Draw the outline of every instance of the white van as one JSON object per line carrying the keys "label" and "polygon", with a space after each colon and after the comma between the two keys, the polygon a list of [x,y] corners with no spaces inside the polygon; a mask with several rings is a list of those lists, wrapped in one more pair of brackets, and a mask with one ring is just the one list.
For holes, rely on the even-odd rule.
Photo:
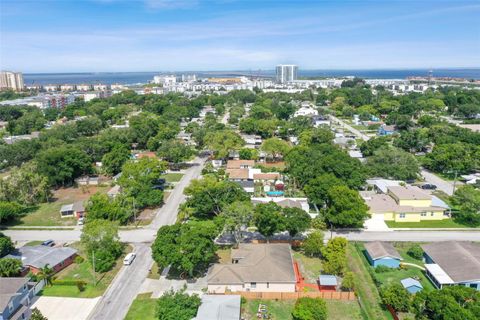
{"label": "white van", "polygon": [[123,262],[124,265],[130,265],[133,261],[135,259],[136,255],[135,253],[128,253],[124,259]]}

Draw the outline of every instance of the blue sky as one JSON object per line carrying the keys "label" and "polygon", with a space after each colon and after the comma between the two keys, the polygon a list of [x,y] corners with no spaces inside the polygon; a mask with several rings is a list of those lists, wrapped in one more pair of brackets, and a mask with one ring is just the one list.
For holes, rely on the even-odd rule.
{"label": "blue sky", "polygon": [[330,1],[178,0],[0,0],[0,68],[27,72],[139,71],[272,69],[277,63],[296,63],[303,69],[363,69],[404,68],[480,67],[480,1],[450,1],[434,0],[412,1],[373,1]]}

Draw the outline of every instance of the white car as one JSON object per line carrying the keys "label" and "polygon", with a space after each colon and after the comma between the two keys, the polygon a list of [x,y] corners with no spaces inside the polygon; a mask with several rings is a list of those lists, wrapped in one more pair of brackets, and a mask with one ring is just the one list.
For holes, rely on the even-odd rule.
{"label": "white car", "polygon": [[136,256],[136,254],[134,253],[128,253],[124,259],[123,262],[124,265],[130,265],[134,260]]}

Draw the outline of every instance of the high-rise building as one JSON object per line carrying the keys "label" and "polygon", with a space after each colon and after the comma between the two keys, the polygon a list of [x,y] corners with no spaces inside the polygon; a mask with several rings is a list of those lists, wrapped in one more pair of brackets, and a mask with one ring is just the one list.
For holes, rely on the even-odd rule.
{"label": "high-rise building", "polygon": [[20,91],[24,89],[24,85],[23,76],[21,72],[0,71],[0,89],[11,89],[16,91]]}
{"label": "high-rise building", "polygon": [[276,68],[276,82],[281,83],[287,83],[292,82],[297,79],[298,66],[294,65],[277,65]]}

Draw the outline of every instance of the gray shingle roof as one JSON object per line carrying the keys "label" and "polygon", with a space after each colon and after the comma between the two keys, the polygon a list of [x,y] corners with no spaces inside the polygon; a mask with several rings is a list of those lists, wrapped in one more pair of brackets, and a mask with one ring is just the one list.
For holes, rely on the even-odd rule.
{"label": "gray shingle roof", "polygon": [[241,304],[241,300],[240,295],[202,295],[202,303],[198,310],[197,315],[193,320],[238,320],[240,317]]}
{"label": "gray shingle roof", "polygon": [[14,252],[8,255],[7,257],[21,259],[23,266],[31,266],[37,268],[44,268],[47,264],[51,267],[55,266],[73,255],[77,253],[77,250],[69,247],[64,247],[54,248],[46,246],[40,245],[35,246],[25,246],[18,249]]}
{"label": "gray shingle roof", "polygon": [[18,277],[17,278],[13,277],[0,277],[0,311],[3,311],[8,304],[11,298],[16,295],[20,288],[27,284],[29,280],[28,278]]}
{"label": "gray shingle roof", "polygon": [[376,241],[374,242],[370,242],[365,244],[365,248],[370,256],[373,260],[379,259],[387,257],[394,258],[401,260],[402,260],[402,258],[398,252],[393,246],[391,243],[385,242]]}
{"label": "gray shingle roof", "polygon": [[453,281],[457,282],[466,282],[474,280],[480,280],[480,245],[470,242],[445,241],[447,242],[438,242],[427,244],[421,246],[425,252],[434,262],[442,268]]}

